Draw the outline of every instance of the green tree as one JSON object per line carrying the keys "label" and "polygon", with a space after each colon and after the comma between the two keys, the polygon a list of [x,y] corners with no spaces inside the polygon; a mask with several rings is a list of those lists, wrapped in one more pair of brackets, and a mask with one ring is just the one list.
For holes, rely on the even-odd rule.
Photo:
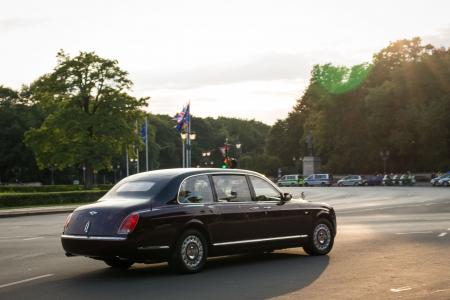
{"label": "green tree", "polygon": [[40,179],[41,174],[37,169],[34,156],[31,150],[23,142],[24,134],[31,126],[39,126],[43,119],[43,113],[38,107],[26,104],[19,92],[0,85],[0,182],[27,181],[36,181]]}
{"label": "green tree", "polygon": [[26,133],[26,142],[34,151],[38,166],[42,169],[51,165],[61,169],[71,166],[87,166],[87,184],[92,183],[92,174],[94,170],[110,169],[112,158],[121,154],[127,146],[141,143],[137,131],[137,120],[143,116],[140,109],[147,105],[146,98],[135,98],[128,94],[133,83],[127,78],[128,73],[120,69],[116,60],[104,59],[92,52],[82,52],[73,58],[61,51],[57,54],[58,64],[52,72],[41,77],[30,86],[30,100],[44,109],[48,115],[42,125],[38,128],[33,128]]}

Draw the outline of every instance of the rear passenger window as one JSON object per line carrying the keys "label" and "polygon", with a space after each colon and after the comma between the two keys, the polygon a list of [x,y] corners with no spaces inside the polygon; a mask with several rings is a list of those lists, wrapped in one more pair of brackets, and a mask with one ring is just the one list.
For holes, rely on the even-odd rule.
{"label": "rear passenger window", "polygon": [[184,180],[181,185],[178,197],[178,201],[181,203],[213,203],[213,196],[208,176],[206,175],[199,175],[197,176],[191,177]]}
{"label": "rear passenger window", "polygon": [[213,181],[219,202],[248,202],[252,201],[252,200],[248,184],[245,176],[239,175],[213,175]]}

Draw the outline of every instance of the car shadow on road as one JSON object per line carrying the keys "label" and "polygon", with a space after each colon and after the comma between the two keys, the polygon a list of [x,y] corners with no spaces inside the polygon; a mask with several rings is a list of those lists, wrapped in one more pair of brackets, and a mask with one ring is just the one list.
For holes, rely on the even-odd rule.
{"label": "car shadow on road", "polygon": [[[106,268],[83,274],[47,283],[45,287],[41,285],[40,290],[48,288],[55,297],[55,291],[65,291],[60,296],[66,299],[97,298],[119,299],[127,298],[131,295],[135,298],[178,299],[182,298],[191,299],[229,299],[244,298],[257,299],[274,297],[301,290],[317,280],[327,267],[330,259],[328,256],[308,256],[298,249],[290,249],[292,250],[275,252],[270,254],[229,256],[210,259],[203,272],[189,275],[172,274],[166,264],[146,265],[137,265],[126,271],[119,271]],[[57,289],[51,288],[53,284]]]}

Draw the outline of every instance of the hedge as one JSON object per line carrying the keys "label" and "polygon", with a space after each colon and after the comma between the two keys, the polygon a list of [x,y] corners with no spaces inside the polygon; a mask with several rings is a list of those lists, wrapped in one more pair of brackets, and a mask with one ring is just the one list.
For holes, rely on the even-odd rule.
{"label": "hedge", "polygon": [[58,192],[52,192],[44,193],[46,192],[24,193],[4,193],[0,194],[0,207],[30,206],[38,205],[57,204],[68,204],[73,203],[92,202],[97,200],[103,196],[108,190],[99,190],[91,191],[80,191]]}
{"label": "hedge", "polygon": [[113,185],[99,185],[91,186],[87,188],[82,185],[53,185],[31,186],[19,186],[0,186],[0,193],[28,193],[51,192],[57,192],[80,191],[104,190],[109,190]]}

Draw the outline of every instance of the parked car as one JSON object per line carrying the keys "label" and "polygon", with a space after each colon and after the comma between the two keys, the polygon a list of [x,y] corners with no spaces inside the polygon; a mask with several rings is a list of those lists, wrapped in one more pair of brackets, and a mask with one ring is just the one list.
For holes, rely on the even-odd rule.
{"label": "parked car", "polygon": [[337,185],[340,186],[361,186],[366,184],[367,182],[366,178],[362,176],[358,175],[348,175],[350,176],[346,176],[339,180],[338,179]]}
{"label": "parked car", "polygon": [[380,185],[383,183],[383,176],[379,175],[376,175],[372,176],[368,176],[366,179],[365,185],[371,186],[375,186]]}
{"label": "parked car", "polygon": [[450,174],[446,174],[446,175],[441,176],[439,180],[438,180],[436,185],[441,186],[446,186],[446,187],[450,186]]}
{"label": "parked car", "polygon": [[450,178],[450,174],[443,174],[445,175],[441,175],[431,179],[430,181],[431,185],[436,186],[436,185],[440,185],[439,182],[442,179],[446,178]]}
{"label": "parked car", "polygon": [[333,176],[330,174],[313,174],[304,179],[304,186],[331,186],[333,181]]}
{"label": "parked car", "polygon": [[111,267],[125,269],[136,263],[148,263],[168,261],[171,268],[184,273],[192,273],[200,271],[205,265],[207,257],[252,251],[266,251],[301,246],[309,255],[325,255],[332,249],[336,232],[336,217],[332,206],[293,198],[290,194],[281,192],[278,187],[265,177],[255,172],[242,170],[204,169],[171,169],[141,173],[130,176],[117,183],[108,193],[95,203],[79,207],[67,217],[61,238],[62,245],[67,256],[84,256],[103,261]]}
{"label": "parked car", "polygon": [[293,174],[291,175],[285,175],[280,178],[277,182],[277,184],[279,187],[288,186],[302,186],[303,184],[303,179],[301,175]]}

